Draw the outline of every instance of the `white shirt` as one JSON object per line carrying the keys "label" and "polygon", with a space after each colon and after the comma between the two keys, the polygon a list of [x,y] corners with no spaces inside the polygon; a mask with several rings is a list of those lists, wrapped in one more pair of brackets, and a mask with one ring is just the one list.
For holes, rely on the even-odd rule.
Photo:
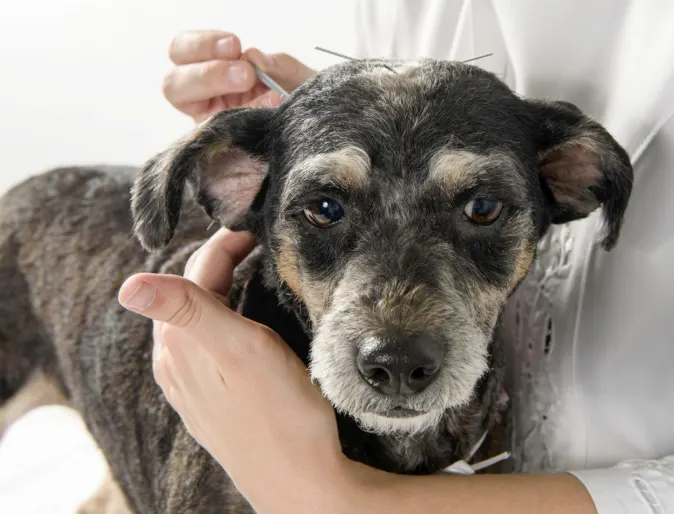
{"label": "white shirt", "polygon": [[618,247],[607,254],[596,243],[598,213],[570,225],[554,227],[541,243],[537,262],[509,304],[502,333],[509,343],[508,384],[513,394],[512,465],[517,472],[570,471],[585,484],[600,514],[674,514],[674,269],[674,2],[667,0],[454,0],[371,0],[359,2],[359,57],[432,58],[462,60],[492,52],[493,56],[474,62],[502,77],[516,91],[526,96],[570,101],[604,125],[629,153],[635,168],[635,185]]}

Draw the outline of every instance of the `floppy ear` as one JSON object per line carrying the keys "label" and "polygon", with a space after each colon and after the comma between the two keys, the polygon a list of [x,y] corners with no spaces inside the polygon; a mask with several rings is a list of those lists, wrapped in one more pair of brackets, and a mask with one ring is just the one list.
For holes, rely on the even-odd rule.
{"label": "floppy ear", "polygon": [[537,142],[539,165],[542,182],[552,196],[552,223],[563,223],[585,217],[601,205],[605,224],[605,232],[601,244],[607,251],[616,244],[632,188],[633,170],[627,153],[603,127],[586,116],[575,106],[566,102],[532,102],[535,112],[538,137]]}
{"label": "floppy ear", "polygon": [[153,250],[163,247],[172,239],[178,222],[186,182],[190,186],[197,201],[211,218],[223,225],[235,230],[245,229],[246,216],[267,175],[266,148],[268,126],[273,113],[273,109],[236,109],[218,113],[199,126],[193,133],[147,163],[140,172],[132,190],[132,211],[135,234],[146,249]]}

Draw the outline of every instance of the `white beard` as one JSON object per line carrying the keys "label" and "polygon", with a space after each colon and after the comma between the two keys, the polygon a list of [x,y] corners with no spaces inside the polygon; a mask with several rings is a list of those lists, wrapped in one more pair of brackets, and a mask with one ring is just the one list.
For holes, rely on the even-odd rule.
{"label": "white beard", "polygon": [[407,417],[388,417],[383,415],[371,413],[364,413],[356,416],[357,422],[364,431],[379,435],[408,436],[422,433],[437,426],[440,422],[443,414],[443,410],[434,410],[429,412],[415,416]]}

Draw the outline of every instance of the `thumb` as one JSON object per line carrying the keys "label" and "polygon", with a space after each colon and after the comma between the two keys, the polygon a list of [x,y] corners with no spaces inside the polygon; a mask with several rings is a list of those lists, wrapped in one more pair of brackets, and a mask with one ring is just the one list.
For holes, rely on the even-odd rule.
{"label": "thumb", "polygon": [[300,61],[289,55],[284,53],[266,54],[255,48],[251,48],[244,52],[244,58],[259,68],[263,72],[268,74],[284,88],[288,91],[292,91],[304,82],[309,78],[316,74],[316,71],[308,67]]}
{"label": "thumb", "polygon": [[221,362],[233,353],[246,352],[246,343],[258,332],[256,324],[236,314],[221,303],[207,291],[187,279],[174,275],[139,273],[127,279],[120,289],[118,299],[122,306],[143,316],[176,328],[201,344],[204,348],[217,362]]}

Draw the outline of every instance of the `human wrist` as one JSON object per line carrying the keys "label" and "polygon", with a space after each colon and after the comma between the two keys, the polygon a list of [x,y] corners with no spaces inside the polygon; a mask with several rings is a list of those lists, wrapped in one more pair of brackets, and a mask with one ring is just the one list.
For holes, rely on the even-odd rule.
{"label": "human wrist", "polygon": [[388,510],[382,503],[382,498],[387,498],[395,488],[396,480],[399,476],[345,458],[341,463],[341,468],[337,475],[340,479],[333,486],[338,498],[328,513],[333,514],[350,514],[354,512],[367,512],[374,514],[384,507],[383,511]]}
{"label": "human wrist", "polygon": [[310,513],[320,512],[326,514],[349,514],[355,512],[363,512],[368,503],[370,486],[377,472],[379,471],[349,459],[341,453],[337,456],[333,456],[332,462],[323,468],[322,480],[312,480],[313,485],[312,489],[313,495],[305,497],[308,501],[303,512]]}
{"label": "human wrist", "polygon": [[[309,467],[303,464],[300,456],[292,471],[273,474],[266,480],[258,476],[254,484],[236,484],[258,514],[314,514],[318,511],[322,514],[350,514],[354,512],[360,512],[365,500],[363,480],[369,474],[361,469],[361,465],[350,460],[340,451],[337,453],[332,451],[319,457],[314,453]],[[312,464],[318,462],[318,467]],[[273,471],[273,465],[269,468]]]}
{"label": "human wrist", "polygon": [[303,491],[300,498],[295,500],[296,507],[299,501],[300,508],[293,509],[294,514],[299,512],[309,514],[320,512],[324,514],[351,514],[355,512],[375,512],[378,498],[380,503],[383,491],[387,491],[393,475],[349,459],[340,452],[340,456],[334,456],[332,461],[324,466],[319,476],[308,477],[309,483],[300,484],[298,491]]}

